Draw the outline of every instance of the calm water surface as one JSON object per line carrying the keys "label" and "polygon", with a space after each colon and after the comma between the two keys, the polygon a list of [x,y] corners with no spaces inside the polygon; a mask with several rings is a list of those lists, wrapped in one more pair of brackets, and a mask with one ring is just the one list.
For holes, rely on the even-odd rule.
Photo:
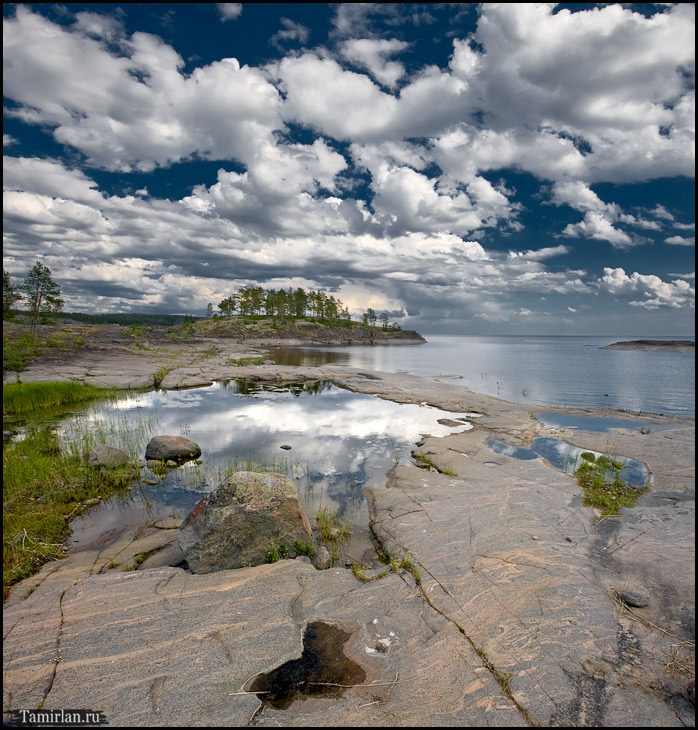
{"label": "calm water surface", "polygon": [[[143,457],[148,440],[155,434],[184,435],[199,444],[202,450],[201,465],[192,462],[170,472],[164,481],[146,469],[140,487],[123,500],[113,500],[74,522],[73,545],[84,544],[111,527],[153,520],[170,515],[185,517],[201,497],[222,482],[229,468],[272,469],[288,475],[293,481],[311,522],[320,507],[336,512],[351,525],[355,537],[346,552],[357,560],[369,545],[367,506],[361,490],[364,486],[385,487],[386,473],[396,462],[411,463],[410,452],[424,434],[440,436],[473,428],[468,422],[452,428],[439,424],[437,419],[465,417],[460,413],[449,413],[425,406],[392,403],[372,396],[348,392],[324,382],[310,386],[277,387],[231,382],[183,391],[158,391],[124,399],[113,405],[92,408],[79,419],[79,432],[86,428],[104,434],[106,442]],[[63,437],[69,440],[75,437],[66,423]]]}
{"label": "calm water surface", "polygon": [[[357,560],[369,545],[367,506],[362,493],[363,486],[384,487],[387,472],[395,462],[411,463],[410,452],[424,434],[443,435],[470,427],[448,428],[436,422],[441,417],[462,418],[463,414],[450,414],[426,407],[395,403],[339,389],[325,382],[310,386],[272,387],[237,383],[217,383],[210,387],[181,391],[159,391],[126,398],[114,405],[95,407],[73,422],[101,432],[104,440],[142,457],[148,440],[155,434],[183,434],[202,447],[202,465],[189,464],[172,471],[163,481],[146,471],[140,486],[125,498],[109,501],[74,522],[73,544],[84,544],[109,528],[171,515],[185,517],[201,497],[222,482],[230,468],[271,468],[288,474],[293,479],[305,510],[312,519],[320,507],[338,511],[356,533],[346,553]],[[694,353],[680,353],[604,350],[598,347],[627,337],[519,337],[431,336],[424,345],[327,348],[277,348],[272,353],[277,363],[314,366],[336,364],[382,371],[436,376],[478,392],[533,406],[555,405],[610,408],[695,417]],[[539,453],[524,454],[524,459],[541,456],[559,468],[557,452],[568,447],[541,441]],[[561,423],[557,426],[590,428],[589,424]],[[557,418],[538,407],[541,420]],[[71,438],[69,425],[65,425],[65,438]],[[620,421],[612,427],[629,427]]]}
{"label": "calm water surface", "polygon": [[[372,346],[292,349],[278,348],[272,352],[279,363],[286,363],[285,357],[293,357],[296,364],[319,365],[322,351],[328,358],[326,362],[389,372],[406,372],[427,376],[455,376],[452,380],[473,391],[515,402],[536,405],[597,407],[695,417],[695,354],[678,352],[603,350],[598,347],[621,340],[638,339],[679,339],[666,337],[560,336],[427,336],[427,344],[408,346]],[[302,353],[307,352],[308,360],[303,362]]]}

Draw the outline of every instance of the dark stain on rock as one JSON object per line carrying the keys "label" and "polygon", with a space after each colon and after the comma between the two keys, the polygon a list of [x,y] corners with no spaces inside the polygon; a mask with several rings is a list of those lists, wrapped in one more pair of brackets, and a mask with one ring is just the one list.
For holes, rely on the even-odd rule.
{"label": "dark stain on rock", "polygon": [[605,679],[592,677],[583,672],[574,673],[564,670],[576,689],[576,698],[565,706],[559,708],[552,715],[549,723],[549,727],[587,727],[602,726],[604,722],[604,715],[607,702],[607,687]]}
{"label": "dark stain on rock", "polygon": [[364,670],[344,654],[343,647],[350,635],[336,626],[320,621],[308,623],[304,636],[302,657],[287,662],[271,672],[257,675],[251,685],[249,691],[257,693],[260,700],[277,709],[285,709],[299,697],[312,696],[338,697],[342,695],[347,687],[363,683],[366,677]]}

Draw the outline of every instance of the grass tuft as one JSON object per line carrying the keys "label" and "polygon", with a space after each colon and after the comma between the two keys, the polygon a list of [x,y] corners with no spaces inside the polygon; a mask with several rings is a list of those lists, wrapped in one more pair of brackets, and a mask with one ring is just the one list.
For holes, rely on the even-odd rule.
{"label": "grass tuft", "polygon": [[336,564],[340,556],[340,548],[351,536],[351,531],[348,525],[341,520],[337,511],[331,512],[326,508],[320,508],[316,515],[316,522],[318,530],[318,538],[323,543],[330,553],[332,567]]}
{"label": "grass tuft", "polygon": [[98,497],[105,497],[113,492],[128,487],[139,474],[138,467],[130,466],[101,470],[90,467],[83,455],[75,451],[62,450],[57,436],[49,426],[29,428],[22,439],[5,445],[3,451],[3,582],[4,594],[11,585],[35,572],[43,563],[63,556],[62,546],[69,533],[69,520],[86,508],[84,503]]}

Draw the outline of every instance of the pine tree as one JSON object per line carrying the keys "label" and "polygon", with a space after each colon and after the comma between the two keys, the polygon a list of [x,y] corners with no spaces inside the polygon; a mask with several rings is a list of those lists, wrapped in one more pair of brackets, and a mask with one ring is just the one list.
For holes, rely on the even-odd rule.
{"label": "pine tree", "polygon": [[64,302],[60,297],[61,291],[60,287],[52,278],[50,269],[37,261],[28,274],[20,288],[27,296],[29,310],[32,316],[31,325],[31,332],[33,336],[41,312],[57,312],[62,309]]}
{"label": "pine tree", "polygon": [[13,317],[12,308],[15,302],[19,301],[22,297],[22,296],[12,282],[8,273],[3,268],[3,320],[10,319]]}

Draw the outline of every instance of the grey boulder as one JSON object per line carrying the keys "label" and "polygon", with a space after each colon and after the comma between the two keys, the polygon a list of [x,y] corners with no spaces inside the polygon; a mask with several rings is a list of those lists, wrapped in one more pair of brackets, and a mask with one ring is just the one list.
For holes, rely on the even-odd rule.
{"label": "grey boulder", "polygon": [[201,450],[198,444],[182,436],[156,436],[151,439],[146,448],[145,456],[145,460],[166,461],[171,460],[175,462],[180,463],[194,459],[201,455]]}

